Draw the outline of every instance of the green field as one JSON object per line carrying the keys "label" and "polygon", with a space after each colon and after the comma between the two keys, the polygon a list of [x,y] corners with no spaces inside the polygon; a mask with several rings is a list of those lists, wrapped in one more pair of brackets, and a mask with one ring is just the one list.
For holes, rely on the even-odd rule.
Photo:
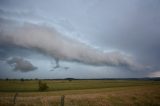
{"label": "green field", "polygon": [[16,99],[16,106],[60,106],[60,100],[62,95],[65,95],[65,106],[160,106],[160,81],[142,80],[74,80],[70,81],[66,80],[43,80],[42,82],[47,84],[49,88],[46,91],[40,92],[38,87],[38,81],[36,80],[25,81],[13,80],[1,80],[0,83],[0,106],[12,106],[15,93],[18,92],[18,95]]}

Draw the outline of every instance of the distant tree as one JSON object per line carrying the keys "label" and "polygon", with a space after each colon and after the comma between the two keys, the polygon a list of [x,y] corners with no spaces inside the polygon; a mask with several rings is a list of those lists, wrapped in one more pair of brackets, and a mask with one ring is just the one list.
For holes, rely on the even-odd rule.
{"label": "distant tree", "polygon": [[38,78],[35,78],[35,80],[38,80]]}
{"label": "distant tree", "polygon": [[10,79],[6,78],[6,82],[7,81]]}
{"label": "distant tree", "polygon": [[48,89],[49,87],[48,88],[47,83],[42,83],[42,81],[40,79],[38,83],[39,85],[39,91],[44,91]]}
{"label": "distant tree", "polygon": [[68,80],[70,82],[75,79],[73,78],[66,78],[66,80]]}
{"label": "distant tree", "polygon": [[24,79],[22,78],[19,80],[22,82],[24,82]]}

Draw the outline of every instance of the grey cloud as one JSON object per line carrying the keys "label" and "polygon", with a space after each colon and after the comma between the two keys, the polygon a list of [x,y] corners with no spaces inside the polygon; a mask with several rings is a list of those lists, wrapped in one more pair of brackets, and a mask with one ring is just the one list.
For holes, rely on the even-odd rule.
{"label": "grey cloud", "polygon": [[36,13],[38,12],[27,10],[7,10],[0,8],[0,13],[1,17],[6,17],[15,18],[28,19],[38,19],[43,17],[38,17],[40,16]]}
{"label": "grey cloud", "polygon": [[0,39],[1,44],[8,44],[17,46],[29,49],[33,49],[39,51],[43,53],[51,56],[57,60],[70,61],[78,62],[86,64],[94,65],[99,66],[107,66],[120,67],[124,67],[129,69],[136,70],[141,68],[141,65],[139,65],[129,56],[127,54],[116,51],[112,52],[105,52],[97,50],[85,44],[75,40],[62,35],[62,34],[58,32],[52,27],[33,24],[26,23],[24,24],[19,26],[13,27],[9,27],[7,31],[3,30],[1,34]]}
{"label": "grey cloud", "polygon": [[30,61],[29,63],[29,61],[24,59],[20,57],[14,57],[8,60],[7,61],[7,62],[12,68],[13,66],[13,70],[17,71],[26,72],[32,71],[37,69],[37,66],[36,68],[33,64],[32,65]]}
{"label": "grey cloud", "polygon": [[[53,71],[57,69],[61,69],[68,70],[70,67],[63,66],[65,67],[61,66],[60,67],[59,59],[55,59],[55,63],[54,64],[51,60],[51,63],[54,67],[51,67],[53,68],[49,71]],[[56,66],[54,66],[54,65],[55,65]]]}
{"label": "grey cloud", "polygon": [[[80,76],[85,76],[83,73],[91,77],[95,74],[93,70],[97,68],[102,75],[112,77],[109,73],[114,73],[113,76],[120,77],[122,74],[126,77],[131,77],[146,76],[151,73],[155,73],[155,75],[160,75],[156,73],[160,68],[159,64],[160,62],[160,41],[159,43],[160,35],[160,0],[131,0],[133,1],[125,0],[121,1],[113,0],[76,0],[65,1],[53,0],[49,1],[29,0],[25,1],[17,0],[1,0],[0,7],[0,61],[4,60],[8,57],[13,56],[11,57],[19,56],[32,59],[33,61],[36,55],[42,53],[50,56],[44,56],[45,58],[48,57],[47,62],[53,59],[49,57],[55,58],[56,62],[51,66],[53,70],[57,70],[62,69],[65,64],[70,67],[70,71],[75,70],[74,74]],[[82,65],[84,69],[80,68],[81,64],[76,62],[80,62],[84,64],[89,64],[97,66],[113,66],[104,68],[111,68],[111,72],[107,69],[101,69],[101,67],[97,67],[86,65]],[[37,72],[44,76],[46,72],[40,70],[48,70],[47,65],[43,66],[41,64],[37,67],[42,66]],[[141,69],[146,71],[130,71],[126,69],[118,67],[123,67],[131,69]],[[99,51],[96,49],[105,50],[116,50],[119,52],[107,52]],[[30,25],[26,24],[24,25],[25,22],[35,23]],[[54,26],[54,28],[46,27],[45,25],[48,25]],[[62,33],[72,38],[72,39],[61,35]],[[5,70],[3,64],[0,64],[2,69],[0,70]],[[57,76],[59,72],[50,72]],[[34,35],[37,34],[34,38],[32,40],[32,35]],[[28,31],[26,26],[31,27]],[[139,65],[139,63],[145,64],[147,65]],[[48,34],[53,35],[49,38]],[[106,59],[106,57],[110,57],[111,59]],[[133,57],[128,56],[130,53]],[[40,58],[35,58],[39,60],[33,62],[39,61]],[[51,40],[43,40],[46,38]],[[97,49],[93,48],[93,44]],[[72,63],[67,62],[72,60]],[[48,31],[52,29],[55,31]],[[25,37],[29,34],[28,38]],[[77,41],[78,38],[81,42]],[[122,62],[123,59],[126,63]],[[57,33],[58,30],[61,33]],[[58,41],[56,36],[56,35],[58,36]],[[74,37],[76,40],[72,40]],[[89,67],[95,67],[91,69]],[[92,73],[86,73],[90,71]],[[2,72],[0,76],[3,76]],[[73,45],[77,47],[72,47]],[[44,38],[41,37],[44,35]],[[8,65],[5,66],[8,68]],[[65,72],[62,73],[65,75]],[[33,25],[36,23],[37,25]],[[44,25],[39,23],[43,23]],[[18,36],[22,35],[22,37]],[[26,51],[30,51],[29,53]],[[12,71],[10,74],[12,75]],[[80,74],[80,72],[84,72]]]}

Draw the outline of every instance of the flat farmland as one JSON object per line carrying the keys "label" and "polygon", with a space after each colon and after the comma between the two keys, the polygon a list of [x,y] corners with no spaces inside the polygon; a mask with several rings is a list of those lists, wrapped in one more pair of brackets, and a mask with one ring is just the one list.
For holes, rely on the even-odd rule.
{"label": "flat farmland", "polygon": [[[73,81],[65,80],[42,80],[42,82],[47,84],[49,88],[47,90],[43,91],[40,92],[39,89],[38,80],[30,80],[26,81],[14,80],[1,80],[0,83],[0,106],[13,106],[11,105],[20,106],[60,106],[61,102],[61,96],[64,95],[65,97],[64,102],[65,106],[160,106],[160,81],[144,80],[71,80]],[[17,93],[17,95],[15,99],[15,105],[14,102],[14,98],[16,93]]]}

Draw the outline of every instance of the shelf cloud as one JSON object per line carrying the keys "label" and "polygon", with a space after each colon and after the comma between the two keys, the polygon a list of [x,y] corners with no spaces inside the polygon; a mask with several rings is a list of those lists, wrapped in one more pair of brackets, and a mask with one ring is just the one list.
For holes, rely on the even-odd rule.
{"label": "shelf cloud", "polygon": [[[99,66],[103,66],[124,67],[132,70],[136,70],[140,68],[140,65],[133,60],[134,59],[130,56],[124,53],[117,51],[109,52],[105,52],[98,50],[79,41],[68,37],[63,35],[54,28],[49,26],[36,24],[26,23],[20,25],[12,27],[12,25],[8,25],[7,27],[3,28],[2,26],[4,25],[1,25],[0,39],[0,45],[11,45],[24,48],[35,50],[44,54],[53,57],[56,61],[63,60],[61,61],[79,62],[85,64]],[[15,67],[15,69],[19,69],[23,68],[23,64],[22,63],[22,67],[19,68],[19,66]],[[23,62],[23,59],[13,59],[17,64],[17,60],[22,60]],[[28,63],[26,64],[33,66],[25,61],[24,63]]]}

